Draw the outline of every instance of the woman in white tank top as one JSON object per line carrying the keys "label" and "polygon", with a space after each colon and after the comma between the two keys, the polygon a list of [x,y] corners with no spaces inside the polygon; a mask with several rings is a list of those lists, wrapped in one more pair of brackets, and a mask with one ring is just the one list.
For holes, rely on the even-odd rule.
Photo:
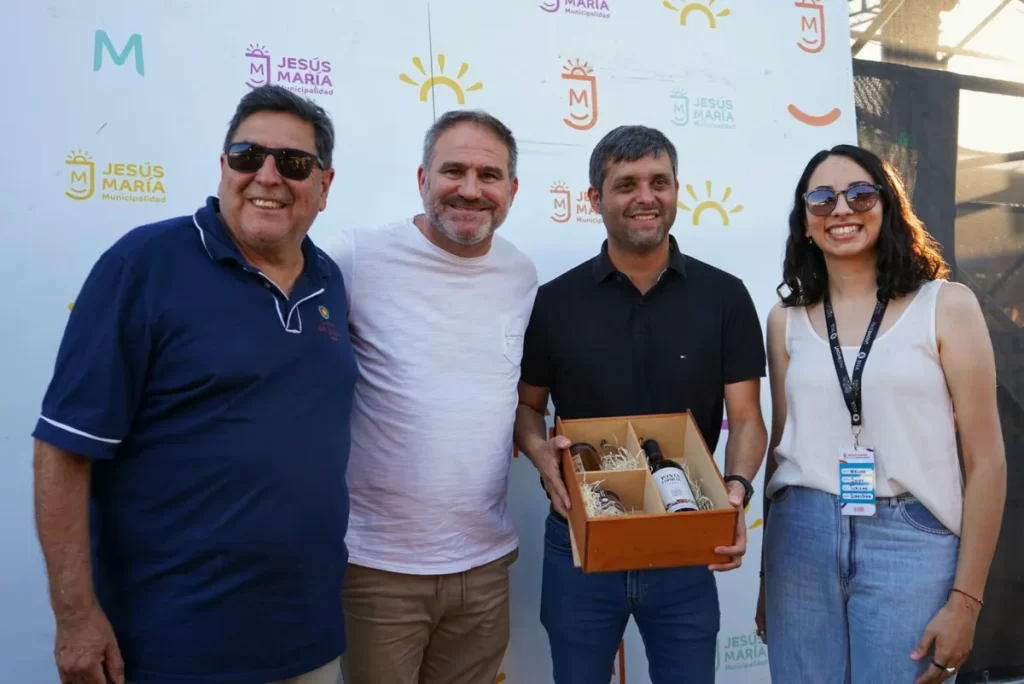
{"label": "woman in white tank top", "polygon": [[[765,479],[765,519],[761,587],[756,622],[767,645],[773,682],[845,684],[905,684],[950,681],[969,653],[1003,513],[1006,483],[1005,457],[996,405],[994,357],[988,331],[975,295],[965,287],[945,280],[948,270],[935,244],[912,209],[897,172],[866,149],[840,145],[811,159],[798,183],[785,256],[783,285],[790,291],[769,314],[767,339],[773,416]],[[962,441],[964,468],[961,473],[956,437]]]}

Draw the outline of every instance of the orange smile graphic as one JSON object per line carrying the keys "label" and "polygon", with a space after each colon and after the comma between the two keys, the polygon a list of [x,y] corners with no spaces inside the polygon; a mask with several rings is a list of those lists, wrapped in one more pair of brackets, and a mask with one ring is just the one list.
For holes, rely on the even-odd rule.
{"label": "orange smile graphic", "polygon": [[838,108],[834,108],[829,112],[821,116],[817,116],[805,113],[794,105],[790,104],[787,108],[789,112],[794,118],[803,123],[810,126],[827,126],[839,119],[841,112]]}

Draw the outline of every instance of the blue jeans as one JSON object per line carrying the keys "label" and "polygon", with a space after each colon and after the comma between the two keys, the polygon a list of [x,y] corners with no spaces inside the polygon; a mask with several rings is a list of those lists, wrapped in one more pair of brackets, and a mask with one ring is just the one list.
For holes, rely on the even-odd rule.
{"label": "blue jeans", "polygon": [[646,649],[651,684],[707,684],[714,681],[716,641],[720,620],[717,586],[713,574],[704,566],[697,567],[586,574],[574,566],[567,523],[550,514],[546,521],[541,604],[541,622],[548,634],[553,664],[554,684],[608,684],[616,654],[630,616],[634,618]]}
{"label": "blue jeans", "polygon": [[785,487],[773,497],[764,534],[767,641],[771,677],[774,682],[824,682],[840,684],[911,684],[931,666],[932,651],[917,662],[909,657],[928,624],[946,602],[955,577],[960,539],[948,530],[920,503],[910,495],[878,500],[877,517],[841,516],[837,497],[811,488]]}

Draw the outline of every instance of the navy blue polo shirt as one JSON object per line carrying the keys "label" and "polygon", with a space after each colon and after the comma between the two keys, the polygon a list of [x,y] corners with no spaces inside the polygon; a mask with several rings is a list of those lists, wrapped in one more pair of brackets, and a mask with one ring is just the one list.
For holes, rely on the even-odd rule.
{"label": "navy blue polo shirt", "polygon": [[341,591],[348,556],[344,541],[350,506],[345,479],[350,446],[349,419],[357,369],[348,333],[345,288],[339,268],[306,238],[302,245],[306,265],[289,298],[241,256],[219,218],[216,197],[194,214],[132,229],[99,258],[86,280],[68,321],[34,437],[92,460],[91,527],[94,579],[98,599],[112,624],[126,663],[127,678],[135,684],[263,683],[289,678],[322,666],[342,653],[345,645]]}

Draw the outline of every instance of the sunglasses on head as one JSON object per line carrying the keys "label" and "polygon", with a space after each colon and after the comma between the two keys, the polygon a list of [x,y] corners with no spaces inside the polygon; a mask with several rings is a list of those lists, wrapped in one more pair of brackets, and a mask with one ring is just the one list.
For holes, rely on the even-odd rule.
{"label": "sunglasses on head", "polygon": [[315,166],[324,167],[322,160],[317,156],[299,149],[287,148],[271,148],[249,142],[239,142],[228,145],[226,149],[227,164],[232,170],[242,173],[255,173],[262,167],[268,154],[274,157],[277,172],[284,178],[297,181],[304,180],[310,176]]}
{"label": "sunglasses on head", "polygon": [[851,210],[859,213],[871,210],[879,200],[880,186],[867,183],[859,183],[841,191],[836,191],[830,188],[819,188],[809,191],[803,195],[808,212],[815,216],[826,216],[832,213],[838,202],[839,195],[844,195],[847,203]]}

